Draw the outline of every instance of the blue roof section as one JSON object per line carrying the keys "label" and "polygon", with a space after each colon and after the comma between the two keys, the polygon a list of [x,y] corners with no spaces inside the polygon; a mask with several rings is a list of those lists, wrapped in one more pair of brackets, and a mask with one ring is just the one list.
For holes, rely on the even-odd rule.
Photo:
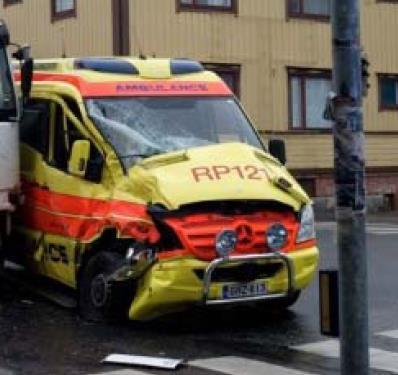
{"label": "blue roof section", "polygon": [[172,59],[170,65],[171,63],[171,73],[176,75],[181,74],[185,74],[203,72],[204,68],[199,62],[191,60],[185,59]]}
{"label": "blue roof section", "polygon": [[139,73],[137,69],[130,62],[123,60],[115,58],[83,58],[75,60],[75,69],[84,69],[96,71],[105,73],[124,74],[138,75]]}
{"label": "blue roof section", "polygon": [[[95,71],[105,73],[123,74],[132,75],[140,75],[139,71],[133,63],[116,57],[102,58],[82,58],[76,59],[74,63],[75,69],[82,69]],[[205,69],[199,62],[187,59],[172,59],[170,62],[170,71],[172,75],[179,75],[203,72]]]}

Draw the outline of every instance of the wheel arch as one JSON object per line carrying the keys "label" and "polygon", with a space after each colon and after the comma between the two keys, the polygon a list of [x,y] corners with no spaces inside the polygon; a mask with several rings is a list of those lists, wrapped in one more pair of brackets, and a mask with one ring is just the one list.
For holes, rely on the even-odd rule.
{"label": "wheel arch", "polygon": [[91,243],[84,245],[84,250],[81,251],[80,259],[76,263],[76,284],[77,288],[79,288],[81,277],[82,272],[90,259],[101,251],[117,252],[121,252],[126,249],[129,244],[134,241],[131,237],[126,239],[118,237],[118,232],[116,228],[107,228],[102,232],[100,236]]}

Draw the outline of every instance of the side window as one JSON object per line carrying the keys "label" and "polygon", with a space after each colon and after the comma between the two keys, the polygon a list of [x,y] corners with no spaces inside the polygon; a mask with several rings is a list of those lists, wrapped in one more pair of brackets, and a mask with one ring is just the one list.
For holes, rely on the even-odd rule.
{"label": "side window", "polygon": [[63,110],[62,106],[57,103],[54,103],[55,108],[54,115],[54,122],[53,135],[54,139],[53,146],[53,157],[52,164],[56,167],[66,172],[67,171],[68,163],[70,156],[73,143],[77,140],[84,139],[85,138],[73,123]]}
{"label": "side window", "polygon": [[80,121],[82,121],[82,115],[79,107],[76,101],[69,97],[65,96],[61,98],[65,101],[65,102],[67,106],[76,118]]}
{"label": "side window", "polygon": [[20,133],[21,141],[25,143],[46,157],[48,152],[48,148],[50,109],[49,103],[45,101],[32,101],[30,105],[26,108],[24,110],[20,126]]}
{"label": "side window", "polygon": [[[54,102],[53,105],[54,116],[53,131],[53,144],[52,157],[50,161],[53,166],[65,172],[68,172],[68,163],[71,156],[72,148],[75,141],[87,139],[75,125],[68,115],[64,111],[61,105]],[[100,182],[102,174],[103,165],[104,161],[102,155],[91,142],[90,155],[90,159],[88,163],[85,179],[94,182]],[[81,120],[81,114],[76,104],[75,108],[71,108],[70,103],[75,104],[75,102],[69,100],[67,104],[77,119]]]}
{"label": "side window", "polygon": [[54,103],[55,107],[55,112],[53,128],[53,160],[49,160],[51,161],[53,166],[66,172],[69,156],[69,144],[67,124],[67,118],[62,108],[59,104]]}

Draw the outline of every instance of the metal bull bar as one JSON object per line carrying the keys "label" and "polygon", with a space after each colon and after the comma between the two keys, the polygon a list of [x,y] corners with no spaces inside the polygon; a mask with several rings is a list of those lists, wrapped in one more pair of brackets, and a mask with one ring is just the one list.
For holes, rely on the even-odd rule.
{"label": "metal bull bar", "polygon": [[[205,271],[203,281],[204,286],[203,291],[203,303],[207,305],[229,304],[243,302],[250,302],[275,299],[287,297],[291,295],[294,291],[294,285],[293,285],[295,274],[294,266],[292,260],[286,255],[279,252],[264,254],[254,254],[238,256],[233,256],[222,258],[218,258],[209,263]],[[210,288],[212,280],[212,275],[215,269],[222,265],[233,263],[245,262],[249,262],[251,263],[259,260],[280,260],[285,264],[287,272],[288,280],[287,291],[282,293],[269,294],[238,298],[224,299],[209,299]]]}

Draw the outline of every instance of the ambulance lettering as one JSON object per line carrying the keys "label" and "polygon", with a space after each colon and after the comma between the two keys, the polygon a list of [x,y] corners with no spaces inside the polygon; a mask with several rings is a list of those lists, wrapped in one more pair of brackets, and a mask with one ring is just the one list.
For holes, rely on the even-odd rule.
{"label": "ambulance lettering", "polygon": [[45,252],[46,260],[58,263],[68,264],[69,262],[67,253],[66,248],[65,246],[57,244],[47,244],[49,245],[45,248]]}

